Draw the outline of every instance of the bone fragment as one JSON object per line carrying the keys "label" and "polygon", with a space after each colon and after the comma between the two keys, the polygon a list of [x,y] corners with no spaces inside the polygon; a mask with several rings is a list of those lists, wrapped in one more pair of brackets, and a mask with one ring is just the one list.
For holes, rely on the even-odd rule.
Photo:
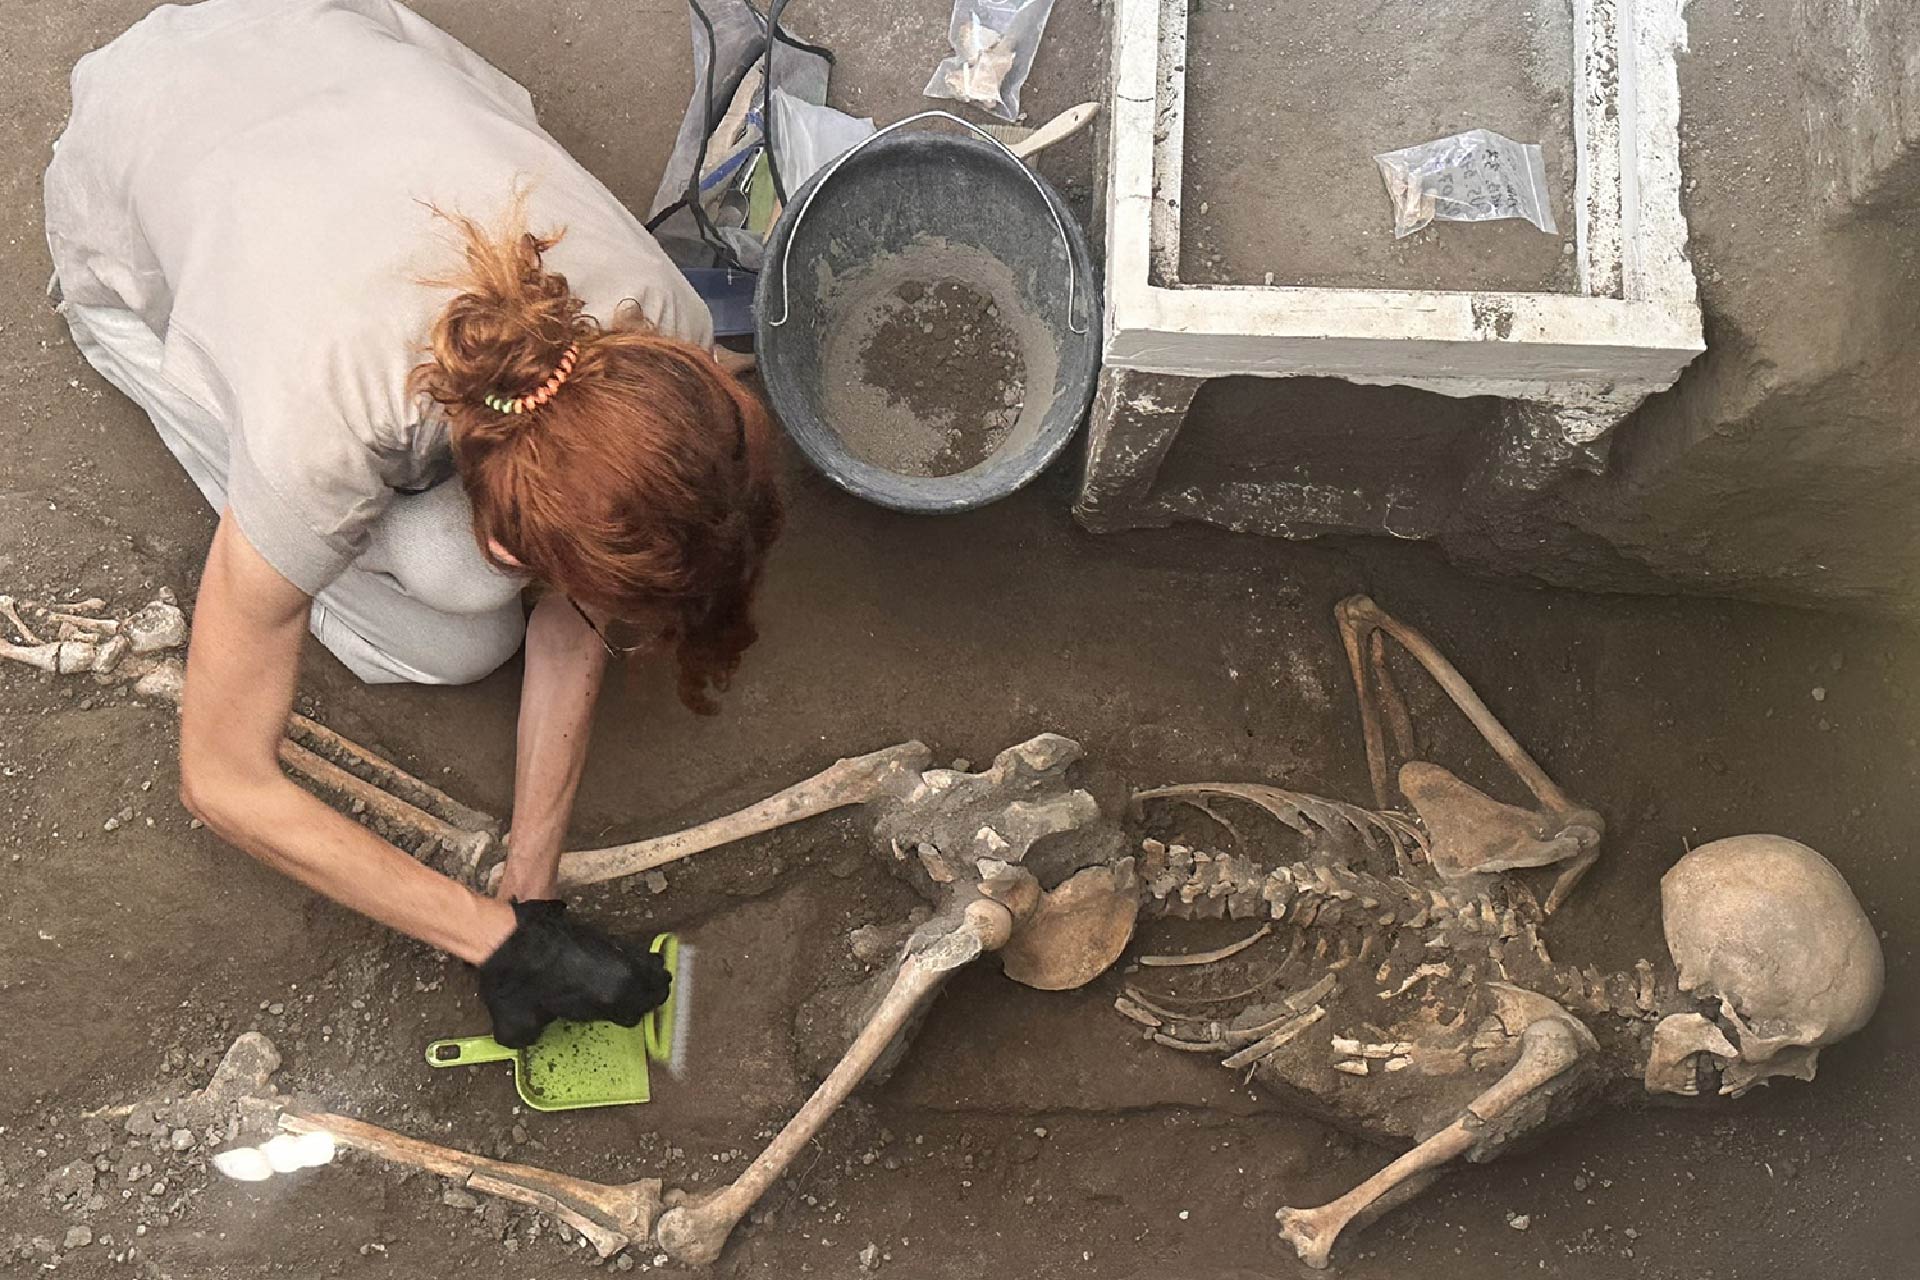
{"label": "bone fragment", "polygon": [[41,645],[42,641],[19,615],[14,598],[9,595],[0,595],[0,616],[10,623],[24,644],[31,646]]}
{"label": "bone fragment", "polygon": [[1128,1019],[1148,1028],[1157,1029],[1165,1025],[1161,1018],[1149,1012],[1133,1001],[1123,996],[1116,998],[1114,1004],[1115,1010]]}
{"label": "bone fragment", "polygon": [[1289,1019],[1278,1028],[1246,1048],[1223,1060],[1223,1066],[1234,1069],[1256,1064],[1296,1038],[1326,1016],[1324,1007],[1316,1006],[1306,1012]]}
{"label": "bone fragment", "polygon": [[1395,1191],[1431,1174],[1475,1145],[1483,1128],[1574,1065],[1582,1055],[1584,1044],[1574,1027],[1561,1018],[1543,1018],[1529,1023],[1522,1033],[1520,1054],[1510,1071],[1467,1105],[1460,1118],[1394,1161],[1338,1199],[1315,1209],[1281,1208],[1282,1236],[1294,1245],[1301,1259],[1310,1267],[1325,1268],[1341,1232],[1377,1206],[1383,1210]]}
{"label": "bone fragment", "polygon": [[99,618],[52,610],[44,610],[46,617],[51,621],[80,632],[90,633],[101,636],[110,636],[118,633],[121,625],[117,620]]}
{"label": "bone fragment", "polygon": [[456,1181],[471,1190],[529,1205],[551,1214],[589,1240],[600,1257],[607,1259],[629,1245],[647,1241],[661,1206],[661,1180],[645,1179],[619,1185],[600,1184],[534,1167],[507,1163],[417,1140],[342,1115],[292,1110],[282,1113],[279,1127],[293,1133],[326,1132],[340,1145],[360,1150],[392,1163],[422,1169]]}
{"label": "bone fragment", "polygon": [[1369,1074],[1368,1064],[1364,1060],[1356,1059],[1349,1059],[1333,1062],[1333,1069],[1346,1074],[1358,1076],[1365,1076]]}
{"label": "bone fragment", "polygon": [[[559,863],[559,884],[565,887],[598,883],[651,870],[713,848],[850,805],[868,802],[887,792],[903,774],[918,774],[932,758],[929,749],[919,742],[908,742],[858,757],[842,759],[816,775],[741,810],[684,831],[626,844],[563,854]],[[489,884],[497,883],[497,870]]]}
{"label": "bone fragment", "polygon": [[1693,1096],[1698,1094],[1697,1076],[1694,1067],[1695,1055],[1706,1052],[1731,1063],[1739,1057],[1739,1051],[1711,1021],[1696,1011],[1669,1015],[1656,1026],[1647,1062],[1643,1072],[1643,1083],[1649,1092]]}
{"label": "bone fragment", "polygon": [[46,642],[24,646],[0,641],[0,657],[20,662],[46,672],[63,675],[90,672],[106,672],[112,670],[125,650],[125,646],[109,642],[101,644],[80,640]]}
{"label": "bone fragment", "polygon": [[912,942],[893,985],[843,1058],[772,1142],[732,1184],[715,1192],[689,1198],[666,1211],[657,1223],[657,1244],[675,1260],[699,1266],[716,1260],[733,1228],[799,1154],[951,972],[1007,942],[1013,928],[1013,915],[1000,905],[978,897],[960,909],[948,932],[936,935],[916,950]]}

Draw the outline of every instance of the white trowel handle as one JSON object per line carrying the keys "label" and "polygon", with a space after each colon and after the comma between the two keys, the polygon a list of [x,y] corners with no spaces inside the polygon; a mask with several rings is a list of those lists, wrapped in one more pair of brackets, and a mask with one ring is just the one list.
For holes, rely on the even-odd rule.
{"label": "white trowel handle", "polygon": [[1026,159],[1040,151],[1075,134],[1089,123],[1098,112],[1098,103],[1086,102],[1065,110],[1021,140],[1009,144],[1009,148],[1016,156]]}

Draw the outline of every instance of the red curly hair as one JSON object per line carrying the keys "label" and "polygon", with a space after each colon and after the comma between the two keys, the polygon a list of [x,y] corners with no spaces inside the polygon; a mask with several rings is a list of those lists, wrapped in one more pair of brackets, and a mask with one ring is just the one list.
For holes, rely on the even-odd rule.
{"label": "red curly hair", "polygon": [[[467,218],[446,214],[464,241],[465,271],[448,282],[460,290],[432,326],[430,359],[413,370],[409,386],[445,407],[454,458],[471,501],[475,534],[491,560],[501,547],[543,586],[616,619],[666,621],[667,637],[676,649],[679,698],[698,714],[716,710],[708,690],[724,691],[756,633],[750,611],[767,552],[782,526],[782,507],[773,479],[774,434],[764,406],[704,348],[661,335],[635,314],[603,326],[588,315],[562,275],[544,269],[543,255],[560,239],[527,233],[517,199],[501,232],[491,235]],[[533,390],[549,379],[570,343],[579,347],[574,370],[550,401],[531,414],[502,415],[481,403],[489,393],[512,397]]]}

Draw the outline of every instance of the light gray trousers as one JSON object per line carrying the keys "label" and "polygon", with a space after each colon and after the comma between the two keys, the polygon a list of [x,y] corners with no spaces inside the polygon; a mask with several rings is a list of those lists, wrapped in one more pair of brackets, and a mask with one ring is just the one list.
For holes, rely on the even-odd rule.
{"label": "light gray trousers", "polygon": [[[511,657],[524,639],[523,583],[487,563],[473,536],[467,497],[456,477],[418,495],[399,495],[372,527],[367,551],[313,600],[309,625],[314,636],[360,679],[368,683],[460,684],[482,679]],[[59,304],[79,349],[93,367],[149,415],[164,443],[217,512],[225,508],[229,467],[227,430],[200,405],[174,388],[161,373],[162,343],[139,316],[123,309]]]}

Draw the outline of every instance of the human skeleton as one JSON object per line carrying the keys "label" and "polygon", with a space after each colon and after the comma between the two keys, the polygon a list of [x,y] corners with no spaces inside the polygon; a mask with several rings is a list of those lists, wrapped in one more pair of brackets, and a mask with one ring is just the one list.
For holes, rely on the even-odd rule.
{"label": "human skeleton", "polygon": [[[668,836],[562,856],[562,885],[597,883],[645,872],[706,849],[856,803],[872,811],[876,849],[931,907],[860,1001],[846,1052],[792,1119],[731,1185],[699,1195],[666,1189],[653,1177],[613,1186],[434,1146],[348,1117],[284,1108],[278,1122],[553,1213],[608,1255],[647,1241],[686,1264],[717,1259],[734,1227],[863,1079],[892,1061],[949,974],[992,951],[1012,979],[1051,991],[1086,985],[1121,959],[1139,915],[1259,921],[1251,934],[1208,952],[1142,957],[1114,1007],[1160,1046],[1219,1055],[1226,1066],[1360,1133],[1412,1147],[1343,1197],[1316,1209],[1281,1209],[1282,1233],[1309,1265],[1324,1266],[1343,1231],[1418,1193],[1451,1160],[1488,1160],[1513,1142],[1619,1093],[1739,1094],[1777,1075],[1812,1079],[1819,1050],[1861,1027],[1877,1004],[1883,973],[1878,939],[1840,874],[1813,850],[1778,836],[1737,836],[1689,851],[1661,882],[1668,959],[1612,974],[1555,963],[1542,931],[1597,855],[1604,826],[1596,813],[1569,800],[1426,639],[1360,596],[1335,609],[1359,697],[1374,809],[1257,784],[1193,784],[1136,793],[1137,814],[1162,829],[1136,843],[1069,777],[1080,747],[1048,734],[1007,749],[982,772],[929,768],[930,751],[912,742],[843,761],[747,809]],[[421,858],[480,888],[499,875],[500,824],[298,714],[281,746],[287,768]],[[124,619],[105,618],[101,601],[27,606],[0,595],[0,611],[19,641],[0,640],[0,657],[178,700],[186,622],[169,596]],[[1434,679],[1536,801],[1532,810],[1500,803],[1432,763],[1411,759],[1390,777],[1390,754],[1413,755],[1413,724],[1388,667],[1387,641],[1397,642]],[[1517,872],[1558,868],[1544,904]],[[1178,838],[1182,819],[1197,823],[1207,838]]]}

